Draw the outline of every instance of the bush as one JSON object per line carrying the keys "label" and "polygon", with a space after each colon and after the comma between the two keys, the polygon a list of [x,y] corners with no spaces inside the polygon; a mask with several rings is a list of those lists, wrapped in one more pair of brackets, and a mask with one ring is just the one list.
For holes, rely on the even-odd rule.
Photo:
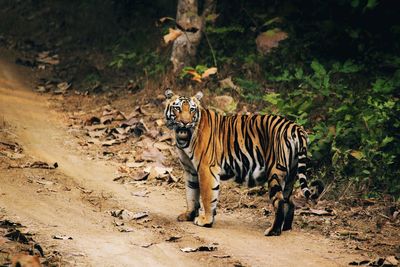
{"label": "bush", "polygon": [[355,184],[361,189],[368,189],[374,192],[386,192],[399,196],[400,192],[400,184],[398,180],[400,173],[399,167],[400,144],[399,138],[400,128],[400,105],[398,97],[395,93],[395,89],[400,87],[400,66],[390,75],[373,77],[369,84],[358,77],[364,67],[348,60],[343,63],[336,62],[327,68],[314,59],[307,70],[297,67],[292,72],[286,71],[280,75],[268,78],[278,83],[291,83],[297,84],[297,89],[288,92],[268,94],[263,99],[271,104],[267,111],[278,109],[280,113],[296,121],[310,131],[310,151],[315,169],[327,169],[332,171],[333,176],[324,178],[327,180],[349,180]]}

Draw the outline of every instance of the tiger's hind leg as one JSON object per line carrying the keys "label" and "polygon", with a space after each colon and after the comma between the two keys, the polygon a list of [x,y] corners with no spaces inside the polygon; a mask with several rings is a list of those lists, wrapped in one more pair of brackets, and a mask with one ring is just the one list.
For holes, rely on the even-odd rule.
{"label": "tiger's hind leg", "polygon": [[280,236],[285,217],[285,211],[284,207],[285,203],[282,190],[282,185],[284,174],[284,172],[277,170],[272,176],[268,184],[269,189],[269,193],[270,199],[274,208],[275,214],[274,222],[270,228],[266,230],[264,234],[267,236]]}
{"label": "tiger's hind leg", "polygon": [[292,229],[292,225],[294,217],[295,206],[292,200],[292,197],[291,197],[287,200],[285,200],[284,208],[285,212],[285,217],[283,226],[282,231],[287,231]]}
{"label": "tiger's hind leg", "polygon": [[292,174],[287,176],[287,179],[283,193],[285,202],[284,207],[285,217],[283,226],[282,231],[287,231],[292,229],[292,224],[294,217],[295,206],[293,201],[293,197],[292,194],[294,185],[296,178],[296,174]]}

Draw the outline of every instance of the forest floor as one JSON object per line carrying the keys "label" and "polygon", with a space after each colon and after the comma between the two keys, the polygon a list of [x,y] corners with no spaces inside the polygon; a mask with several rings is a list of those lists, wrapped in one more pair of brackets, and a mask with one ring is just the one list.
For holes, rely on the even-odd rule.
{"label": "forest floor", "polygon": [[161,91],[149,92],[145,89],[137,93],[128,92],[122,94],[115,91],[99,94],[80,93],[62,82],[46,82],[38,87],[37,81],[44,70],[28,68],[14,64],[17,55],[1,49],[0,69],[0,265],[8,266],[15,255],[36,254],[44,266],[341,266],[362,264],[396,266],[400,254],[399,207],[390,200],[343,198],[338,202],[322,199],[317,206],[309,207],[298,193],[294,230],[277,237],[266,237],[262,234],[272,221],[272,211],[264,188],[247,189],[231,183],[223,183],[220,204],[214,227],[210,229],[176,221],[177,215],[185,209],[185,196],[181,170],[174,149],[174,140],[163,124]]}

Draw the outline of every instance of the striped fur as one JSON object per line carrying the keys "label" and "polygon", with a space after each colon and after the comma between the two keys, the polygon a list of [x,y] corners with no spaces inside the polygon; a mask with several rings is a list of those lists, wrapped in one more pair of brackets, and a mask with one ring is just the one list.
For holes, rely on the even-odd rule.
{"label": "striped fur", "polygon": [[245,184],[250,187],[267,184],[269,189],[269,196],[275,211],[275,217],[272,227],[266,230],[265,235],[280,235],[281,230],[291,230],[294,213],[294,206],[291,197],[295,180],[299,179],[300,185],[305,197],[316,199],[323,189],[322,185],[313,195],[308,187],[306,173],[308,136],[304,129],[293,122],[282,117],[270,115],[242,115],[224,116],[207,109],[202,108],[199,101],[202,95],[190,98],[179,96],[174,96],[171,91],[165,93],[169,99],[165,111],[165,115],[168,127],[175,130],[179,157],[185,171],[187,211],[178,216],[179,221],[192,221],[199,226],[212,227],[216,211],[221,180],[234,179],[237,183]]}

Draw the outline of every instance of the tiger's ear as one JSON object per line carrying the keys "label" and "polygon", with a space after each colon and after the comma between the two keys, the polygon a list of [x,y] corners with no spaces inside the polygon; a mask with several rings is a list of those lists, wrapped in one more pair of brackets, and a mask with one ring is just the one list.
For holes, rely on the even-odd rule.
{"label": "tiger's ear", "polygon": [[200,101],[203,96],[203,94],[200,90],[199,93],[198,91],[194,97],[198,100]]}
{"label": "tiger's ear", "polygon": [[166,98],[167,99],[171,99],[174,95],[174,94],[171,89],[167,88],[164,94]]}

